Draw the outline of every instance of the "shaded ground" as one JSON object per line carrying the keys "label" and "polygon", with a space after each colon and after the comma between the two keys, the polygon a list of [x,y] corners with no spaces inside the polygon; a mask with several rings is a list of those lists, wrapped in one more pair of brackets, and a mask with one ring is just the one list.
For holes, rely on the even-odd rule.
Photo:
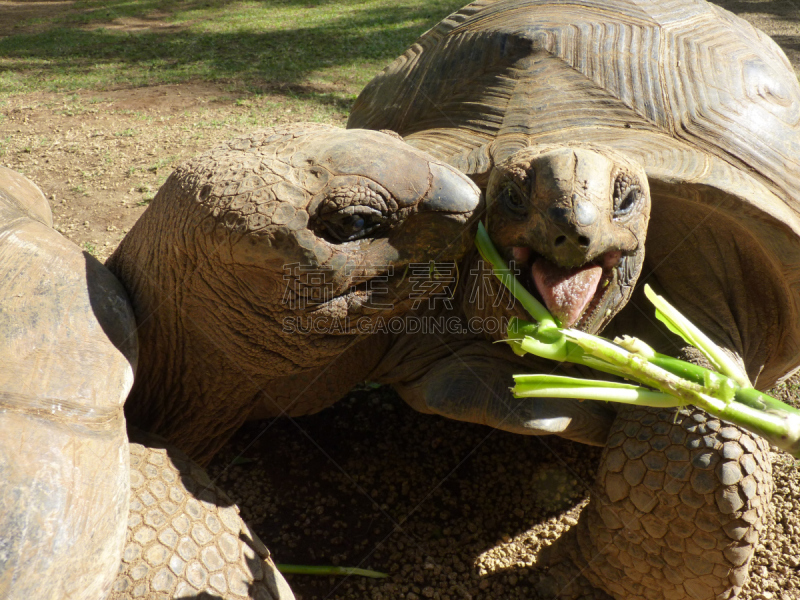
{"label": "shaded ground", "polygon": [[[536,598],[534,587],[541,574],[534,564],[538,550],[574,523],[587,494],[598,452],[551,438],[527,438],[413,413],[388,390],[358,391],[332,409],[312,417],[248,426],[212,465],[212,473],[240,504],[243,514],[270,545],[279,563],[360,565],[391,573],[390,579],[291,577],[302,599]],[[349,92],[345,81],[315,90],[331,99],[312,108],[284,90],[258,96],[216,84],[190,83],[92,93],[14,95],[0,104],[0,163],[25,173],[41,186],[52,203],[57,229],[102,260],[109,255],[176,163],[238,133],[267,125],[306,120],[343,123],[348,107],[340,99]],[[773,455],[777,489],[774,522],[754,561],[753,580],[743,598],[793,600],[800,597],[800,478],[786,455]],[[773,35],[800,69],[800,8],[789,0],[720,3]],[[0,37],[14,32],[19,19],[35,33],[39,26],[29,20],[71,10],[71,2],[0,2]],[[126,27],[159,28],[159,23],[120,21]],[[786,393],[798,396],[793,386]]]}

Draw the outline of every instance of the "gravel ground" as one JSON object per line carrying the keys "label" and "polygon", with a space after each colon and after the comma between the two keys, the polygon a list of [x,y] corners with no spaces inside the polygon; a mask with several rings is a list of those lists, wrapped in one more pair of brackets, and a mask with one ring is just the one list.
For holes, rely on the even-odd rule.
{"label": "gravel ground", "polygon": [[[556,438],[524,438],[487,428],[414,413],[389,389],[355,391],[337,405],[311,417],[248,425],[213,463],[210,472],[239,505],[243,516],[268,543],[278,563],[356,566],[390,573],[389,579],[291,576],[287,577],[301,600],[324,599],[536,599],[536,586],[545,572],[536,563],[539,552],[575,523],[587,499],[600,451]],[[779,451],[771,454],[776,486],[773,520],[753,562],[752,577],[740,598],[795,600],[800,597],[800,547],[798,515],[800,480],[794,459]],[[797,396],[797,383],[783,386],[781,393],[790,399]]]}

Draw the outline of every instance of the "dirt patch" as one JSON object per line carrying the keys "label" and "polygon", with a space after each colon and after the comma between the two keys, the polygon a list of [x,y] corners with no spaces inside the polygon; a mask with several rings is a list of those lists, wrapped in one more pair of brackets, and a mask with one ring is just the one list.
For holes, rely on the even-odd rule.
{"label": "dirt patch", "polygon": [[259,127],[316,118],[314,114],[297,112],[297,104],[281,94],[253,96],[232,93],[219,86],[196,83],[100,92],[84,92],[68,95],[41,93],[14,97],[3,106],[0,122],[0,163],[26,175],[40,186],[50,201],[56,229],[102,260],[107,258],[147,205],[172,170],[181,162],[216,145],[223,140]]}
{"label": "dirt patch", "polygon": [[30,1],[4,1],[0,2],[0,36],[24,33],[36,33],[43,30],[47,25],[42,21],[73,12],[74,0]]}
{"label": "dirt patch", "polygon": [[115,19],[108,23],[96,24],[88,26],[85,29],[90,31],[98,29],[111,30],[123,32],[138,32],[145,31],[163,33],[171,33],[186,30],[190,23],[182,23],[178,25],[161,20],[169,16],[165,13],[154,12],[146,18],[124,17]]}

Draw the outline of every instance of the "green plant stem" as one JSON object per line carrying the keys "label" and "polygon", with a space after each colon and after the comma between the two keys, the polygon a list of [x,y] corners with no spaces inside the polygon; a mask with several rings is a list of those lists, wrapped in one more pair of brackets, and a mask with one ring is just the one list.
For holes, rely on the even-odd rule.
{"label": "green plant stem", "polygon": [[655,293],[649,285],[645,284],[644,291],[647,298],[656,308],[656,318],[666,325],[668,329],[681,337],[689,344],[700,350],[716,370],[737,382],[743,388],[753,387],[747,375],[736,362],[665,299]]}
{"label": "green plant stem", "polygon": [[519,283],[505,261],[500,255],[493,244],[483,224],[479,222],[476,237],[476,246],[483,259],[492,265],[494,274],[501,282],[539,324],[540,328],[544,329],[558,327],[559,323],[539,301]]}
{"label": "green plant stem", "polygon": [[[796,457],[800,457],[800,411],[751,388],[737,388],[732,399],[727,393],[722,398],[711,395],[716,389],[710,390],[702,385],[682,378],[652,363],[642,355],[630,352],[620,346],[602,338],[580,331],[559,329],[566,339],[581,348],[585,354],[580,356],[577,362],[636,381],[679,399],[679,404],[692,404],[719,418],[727,420],[763,437]],[[641,394],[639,405],[662,407],[664,401],[660,397]],[[560,397],[589,398],[577,387],[570,396],[563,392]],[[769,411],[760,410],[758,403],[767,406],[764,398],[769,398]],[[519,344],[523,349],[536,347],[523,341]],[[604,392],[611,400],[618,401],[612,394]],[[573,355],[567,354],[567,360],[571,360]],[[733,401],[740,396],[743,401]],[[593,364],[592,358],[597,360],[597,364]]]}
{"label": "green plant stem", "polygon": [[[719,418],[736,424],[764,438],[770,443],[783,449],[796,458],[800,458],[800,414],[795,410],[762,410],[737,402],[722,400],[694,390],[682,390],[680,399],[672,393],[655,392],[646,388],[622,384],[613,387],[604,385],[611,382],[565,378],[563,383],[545,381],[554,376],[526,375],[514,376],[516,384],[512,390],[516,397],[531,398],[539,397],[588,400],[611,401],[660,408],[680,407],[686,404],[692,404]],[[536,381],[540,376],[546,380],[541,384]]]}
{"label": "green plant stem", "polygon": [[515,397],[536,397],[569,398],[606,401],[613,401],[631,404],[644,404],[657,407],[678,407],[683,405],[679,400],[671,395],[634,385],[598,380],[548,375],[514,375],[515,386],[511,389]]}
{"label": "green plant stem", "polygon": [[276,564],[277,569],[282,573],[287,574],[298,574],[320,576],[348,576],[353,575],[374,578],[385,578],[389,576],[388,574],[371,570],[352,567],[324,566],[314,566],[283,564]]}
{"label": "green plant stem", "polygon": [[627,336],[613,341],[577,330],[560,328],[549,312],[518,283],[494,248],[484,228],[480,225],[476,243],[482,256],[493,265],[495,274],[539,323],[531,323],[511,318],[507,334],[513,349],[518,354],[531,353],[540,357],[562,362],[575,362],[622,378],[635,380],[653,389],[617,383],[539,375],[515,376],[516,385],[512,390],[517,397],[542,397],[588,399],[622,402],[658,407],[693,404],[713,415],[741,426],[800,458],[800,411],[754,389],[740,366],[672,306],[645,285],[646,295],[656,307],[657,316],[668,328],[699,349],[722,374],[656,352],[641,340]]}

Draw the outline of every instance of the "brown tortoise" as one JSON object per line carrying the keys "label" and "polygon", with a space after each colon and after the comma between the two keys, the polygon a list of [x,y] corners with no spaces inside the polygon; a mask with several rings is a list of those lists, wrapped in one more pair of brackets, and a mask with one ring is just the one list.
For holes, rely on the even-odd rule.
{"label": "brown tortoise", "polygon": [[[314,124],[258,132],[232,141],[177,168],[110,262],[135,300],[135,316],[125,290],[106,268],[53,230],[49,206],[37,187],[19,174],[0,167],[0,349],[0,474],[0,598],[44,600],[122,598],[202,598],[292,600],[293,595],[271,561],[267,549],[240,519],[236,508],[195,463],[162,440],[128,426],[129,446],[121,407],[137,376],[127,404],[135,422],[169,433],[163,424],[190,423],[180,444],[202,461],[246,418],[256,390],[269,391],[268,381],[280,376],[301,375],[353,345],[376,310],[369,306],[371,279],[394,304],[384,315],[402,315],[409,286],[402,276],[402,264],[460,257],[469,241],[467,221],[479,203],[480,193],[467,177],[392,136],[372,131],[353,132]],[[317,317],[342,325],[336,336],[280,337],[287,282],[299,295],[312,294]],[[328,285],[283,280],[283,265],[295,262],[314,265]],[[139,416],[146,392],[152,391],[163,420],[152,424]],[[381,225],[381,234],[345,243],[367,216]]]}
{"label": "brown tortoise", "polygon": [[[465,248],[478,195],[469,180],[444,165],[448,161],[486,188],[490,232],[509,258],[525,265],[524,278],[562,318],[594,331],[632,299],[608,327],[647,338],[657,347],[681,350],[639,315],[635,284],[639,271],[744,363],[761,388],[797,365],[797,236],[796,198],[799,91],[779,50],[761,34],[726,13],[702,4],[477,2],[445,20],[364,91],[350,124],[395,130],[439,159],[431,158],[384,134],[316,129],[263,132],[240,138],[178,169],[107,264],[131,296],[140,346],[137,376],[125,410],[131,424],[157,432],[204,463],[249,415],[306,414],[328,406],[362,378],[392,383],[409,403],[422,410],[529,434],[553,433],[607,447],[595,496],[579,525],[582,545],[564,549],[570,561],[589,564],[587,579],[619,598],[730,598],[743,583],[772,489],[764,442],[695,411],[614,411],[599,404],[512,400],[507,375],[522,368],[510,352],[479,332],[428,336],[377,331],[378,318],[507,315],[514,310],[476,302],[476,282],[493,281]],[[72,453],[37,451],[26,458],[81,476],[80,487],[53,478],[49,489],[26,468],[4,490],[10,525],[35,522],[43,527],[19,528],[20,546],[40,559],[32,572],[6,562],[3,572],[21,597],[79,597],[90,577],[95,590],[108,589],[121,545],[126,447],[118,410],[136,360],[128,341],[134,325],[121,291],[99,266],[60,246],[37,257],[43,273],[66,273],[80,290],[81,309],[103,357],[82,370],[93,344],[76,346],[82,354],[43,352],[46,368],[78,377],[91,408],[63,402],[59,390],[30,388],[24,374],[39,364],[13,355],[3,379],[5,417],[31,422],[42,429],[10,428],[39,437],[43,449],[59,428],[79,436]],[[193,526],[184,532],[167,523],[161,484],[143,484],[148,473],[177,478],[163,451],[141,464],[140,493],[133,501],[123,570],[114,583],[118,597],[169,595],[190,584],[188,563],[199,578],[193,590],[223,593],[211,583],[214,549],[202,556]],[[405,275],[407,265],[460,260],[455,302],[414,309],[420,292]],[[251,538],[236,552],[249,593],[289,594],[277,585],[251,584],[262,575],[252,564],[258,544]],[[41,198],[23,210],[9,199],[8,231],[28,222],[47,223]],[[13,284],[21,250],[37,250],[52,234],[4,249],[4,282]],[[184,488],[202,502],[208,483],[178,458]],[[39,286],[35,295],[62,316],[70,295]],[[284,329],[288,316],[315,317],[320,327],[300,336]],[[18,461],[23,440],[5,445],[4,469]],[[430,268],[428,284],[450,284],[452,271]],[[3,287],[3,298],[21,298],[32,286]],[[76,331],[68,320],[59,324],[68,349]],[[4,332],[35,331],[42,318],[21,327],[4,325]],[[201,507],[213,512],[223,497],[216,491]],[[52,269],[61,253],[73,255],[69,268]],[[197,507],[185,493],[177,519]],[[708,57],[722,52],[726,69],[713,69]],[[209,533],[214,519],[195,513]],[[52,508],[31,501],[51,494]],[[58,501],[57,488],[80,502]],[[41,553],[51,533],[61,541]],[[86,511],[69,522],[68,507]],[[46,584],[29,572],[52,574]],[[56,591],[33,592],[40,583]],[[25,300],[8,304],[28,311]]]}
{"label": "brown tortoise", "polygon": [[[461,169],[485,190],[489,233],[506,257],[520,267],[524,279],[561,319],[593,332],[605,326],[630,295],[631,300],[606,328],[606,334],[635,333],[666,353],[682,353],[681,342],[656,326],[638,288],[631,290],[640,266],[642,276],[744,364],[755,385],[764,390],[800,365],[800,239],[800,88],[786,57],[771,39],[734,15],[700,0],[676,0],[654,3],[643,0],[478,0],[443,20],[369,83],[355,103],[347,127],[393,129],[408,142]],[[402,396],[417,408],[522,433],[555,433],[586,442],[606,445],[592,500],[566,550],[590,581],[618,598],[730,598],[742,587],[772,491],[765,443],[700,413],[624,409],[589,419],[585,404],[515,402],[504,388],[518,366],[482,341],[463,344],[441,339],[415,343],[402,362],[415,379],[395,382]],[[467,316],[492,314],[498,309],[463,302]],[[465,274],[477,268],[474,254],[459,269]],[[645,202],[648,186],[652,203],[647,227]],[[600,197],[597,183],[615,189]]]}

